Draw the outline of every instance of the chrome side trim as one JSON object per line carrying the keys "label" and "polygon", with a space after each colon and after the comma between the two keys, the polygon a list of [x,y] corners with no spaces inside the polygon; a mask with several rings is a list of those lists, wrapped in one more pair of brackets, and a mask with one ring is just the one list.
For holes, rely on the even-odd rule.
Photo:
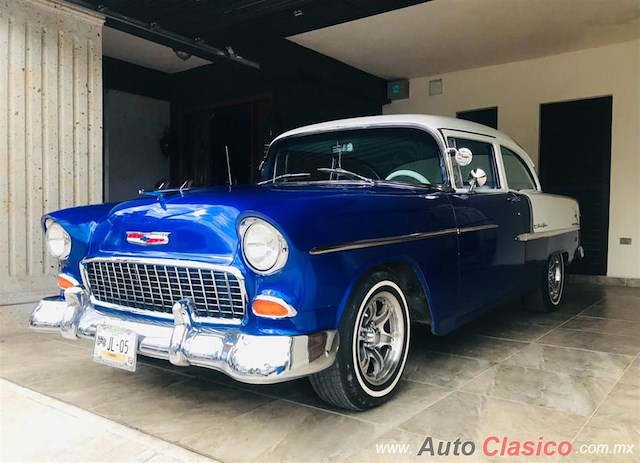
{"label": "chrome side trim", "polygon": [[498,228],[498,224],[491,224],[460,228],[451,228],[430,232],[421,232],[391,237],[361,240],[329,246],[312,248],[309,252],[312,255],[317,255],[343,251],[367,248],[401,243],[455,234],[459,234]]}
{"label": "chrome side trim", "polygon": [[488,225],[483,225],[467,227],[460,229],[458,229],[458,234],[473,232],[492,229],[499,228],[499,225],[495,224],[490,224]]}
{"label": "chrome side trim", "polygon": [[432,232],[423,232],[384,238],[380,238],[361,240],[340,244],[313,248],[308,252],[312,255],[317,255],[343,251],[359,249],[400,243],[454,234],[458,232],[456,228],[450,228]]}
{"label": "chrome side trim", "polygon": [[174,320],[174,316],[172,313],[152,312],[131,307],[119,305],[97,300],[90,291],[86,266],[90,262],[115,262],[185,267],[232,273],[237,278],[240,288],[243,304],[245,308],[245,315],[244,319],[231,319],[211,317],[198,317],[196,313],[191,314],[194,321],[207,324],[238,325],[242,324],[246,318],[248,302],[244,276],[238,268],[231,266],[219,264],[213,264],[195,261],[179,260],[156,258],[140,258],[124,256],[116,256],[114,257],[103,257],[85,258],[80,262],[79,267],[83,285],[89,292],[89,296],[90,302],[94,305],[139,315],[143,315],[166,320]]}
{"label": "chrome side trim", "polygon": [[519,234],[515,240],[525,242],[542,238],[545,238],[559,235],[578,231],[580,230],[580,226],[573,226],[571,227],[541,232],[527,233]]}

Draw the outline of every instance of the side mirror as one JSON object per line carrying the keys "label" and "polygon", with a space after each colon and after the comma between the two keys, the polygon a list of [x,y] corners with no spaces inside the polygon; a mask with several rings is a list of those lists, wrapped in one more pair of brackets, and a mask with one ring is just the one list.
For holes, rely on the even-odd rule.
{"label": "side mirror", "polygon": [[461,167],[465,167],[469,165],[472,161],[473,155],[471,150],[465,147],[458,149],[455,155],[455,159],[457,164]]}
{"label": "side mirror", "polygon": [[476,168],[469,172],[468,180],[469,186],[470,184],[469,193],[475,192],[474,191],[477,186],[483,186],[486,184],[487,178],[486,174],[484,170],[480,168]]}

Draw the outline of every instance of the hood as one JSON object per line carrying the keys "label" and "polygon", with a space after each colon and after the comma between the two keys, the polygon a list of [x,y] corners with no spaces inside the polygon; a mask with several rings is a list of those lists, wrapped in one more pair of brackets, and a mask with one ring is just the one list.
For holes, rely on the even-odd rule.
{"label": "hood", "polygon": [[[179,253],[186,258],[195,256],[225,263],[231,262],[238,249],[237,218],[251,215],[261,216],[270,221],[280,229],[296,248],[307,251],[314,246],[358,238],[362,239],[379,237],[382,232],[376,221],[385,224],[383,235],[411,233],[439,226],[433,215],[420,215],[425,199],[440,195],[429,190],[353,183],[315,185],[303,184],[219,187],[179,193],[169,193],[161,200],[149,198],[122,203],[111,210],[106,220],[98,225],[94,233],[89,256],[131,254],[161,257],[165,254]],[[157,233],[168,238],[160,244],[143,243],[138,240],[127,240],[127,234],[132,232]],[[418,219],[407,221],[407,213]]]}

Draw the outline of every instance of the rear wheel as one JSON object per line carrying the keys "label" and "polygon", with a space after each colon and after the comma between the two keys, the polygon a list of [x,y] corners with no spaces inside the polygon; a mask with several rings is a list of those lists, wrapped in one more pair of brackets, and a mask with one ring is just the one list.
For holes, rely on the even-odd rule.
{"label": "rear wheel", "polygon": [[355,410],[366,410],[379,405],[387,401],[396,387],[404,369],[408,352],[410,332],[410,320],[407,302],[399,283],[389,271],[377,271],[368,277],[355,289],[346,309],[339,328],[340,338],[340,347],[335,362],[330,368],[310,377],[311,383],[316,392],[323,400],[339,407]]}
{"label": "rear wheel", "polygon": [[524,297],[523,301],[527,310],[534,312],[549,313],[557,310],[562,298],[565,278],[564,260],[562,254],[554,254],[548,260],[547,265],[539,283],[539,287]]}

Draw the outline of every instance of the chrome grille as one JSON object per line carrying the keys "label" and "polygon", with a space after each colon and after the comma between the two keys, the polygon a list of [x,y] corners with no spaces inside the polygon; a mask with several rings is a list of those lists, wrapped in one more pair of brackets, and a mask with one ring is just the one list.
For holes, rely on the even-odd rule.
{"label": "chrome grille", "polygon": [[201,265],[178,262],[165,261],[161,263],[103,259],[105,260],[88,260],[83,263],[86,282],[93,296],[96,301],[148,312],[171,314],[173,304],[184,298],[190,299],[194,304],[197,317],[228,319],[230,321],[243,319],[245,308],[243,287],[238,277],[230,272]]}

